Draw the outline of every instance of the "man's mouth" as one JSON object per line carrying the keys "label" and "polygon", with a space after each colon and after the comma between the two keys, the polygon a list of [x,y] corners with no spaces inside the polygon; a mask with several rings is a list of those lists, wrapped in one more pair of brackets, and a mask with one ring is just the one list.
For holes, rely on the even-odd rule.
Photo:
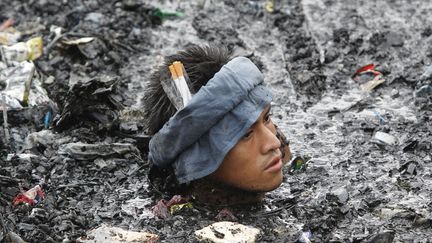
{"label": "man's mouth", "polygon": [[268,165],[266,166],[264,170],[268,172],[277,172],[281,170],[282,166],[282,161],[281,156],[277,156],[276,158],[272,159]]}

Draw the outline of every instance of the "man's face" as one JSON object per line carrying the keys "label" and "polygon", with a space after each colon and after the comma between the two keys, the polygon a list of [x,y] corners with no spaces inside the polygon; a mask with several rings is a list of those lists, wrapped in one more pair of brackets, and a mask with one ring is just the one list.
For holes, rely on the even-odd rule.
{"label": "man's face", "polygon": [[247,191],[264,192],[273,190],[281,184],[282,180],[282,161],[280,148],[281,144],[276,135],[276,129],[269,116],[270,106],[268,106],[261,114],[257,121],[250,128],[247,132],[231,150],[225,157],[221,165],[211,176],[213,179]]}

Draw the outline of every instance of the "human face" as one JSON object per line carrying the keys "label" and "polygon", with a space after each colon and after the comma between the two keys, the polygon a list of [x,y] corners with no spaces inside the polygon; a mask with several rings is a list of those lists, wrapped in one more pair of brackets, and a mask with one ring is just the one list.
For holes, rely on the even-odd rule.
{"label": "human face", "polygon": [[281,184],[282,180],[282,161],[280,148],[281,144],[279,140],[276,136],[276,129],[269,116],[270,106],[268,106],[261,114],[257,121],[253,124],[243,137],[239,141],[229,152],[225,157],[221,165],[210,177],[216,180],[244,190],[258,192],[265,192],[273,190]]}

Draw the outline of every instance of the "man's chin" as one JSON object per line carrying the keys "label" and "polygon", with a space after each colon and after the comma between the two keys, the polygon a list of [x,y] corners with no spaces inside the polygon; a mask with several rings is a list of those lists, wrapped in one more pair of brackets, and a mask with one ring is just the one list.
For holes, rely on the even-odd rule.
{"label": "man's chin", "polygon": [[272,191],[276,189],[281,185],[283,180],[282,176],[281,175],[280,179],[275,180],[273,183],[267,183],[269,182],[264,183],[260,186],[258,186],[251,192],[263,193]]}

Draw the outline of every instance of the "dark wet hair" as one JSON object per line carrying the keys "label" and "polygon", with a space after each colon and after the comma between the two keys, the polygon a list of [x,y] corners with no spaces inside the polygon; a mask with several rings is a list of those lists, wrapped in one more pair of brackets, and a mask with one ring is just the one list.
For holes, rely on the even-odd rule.
{"label": "dark wet hair", "polygon": [[162,127],[176,111],[175,107],[170,101],[163,89],[161,83],[162,80],[170,79],[171,75],[168,68],[174,61],[178,61],[182,62],[190,79],[192,87],[189,87],[192,94],[196,93],[203,86],[228,62],[231,60],[231,53],[227,48],[209,45],[199,46],[201,45],[193,45],[188,47],[184,50],[172,55],[165,57],[163,65],[159,66],[155,72],[153,72],[145,90],[143,99],[144,109],[148,131],[152,135],[159,131]]}
{"label": "dark wet hair", "polygon": [[[189,87],[192,94],[196,93],[203,86],[227,63],[232,59],[232,53],[227,48],[210,45],[191,45],[184,50],[172,55],[165,57],[163,65],[160,66],[153,72],[144,92],[143,102],[144,106],[144,113],[149,134],[152,135],[159,131],[162,127],[177,111],[162,88],[161,81],[172,78],[168,68],[174,61],[178,61],[182,62],[189,77],[192,87]],[[154,189],[162,194],[183,194],[187,192],[187,186],[179,184],[176,179],[172,168],[160,168],[153,165],[150,170],[149,175],[150,183]]]}

